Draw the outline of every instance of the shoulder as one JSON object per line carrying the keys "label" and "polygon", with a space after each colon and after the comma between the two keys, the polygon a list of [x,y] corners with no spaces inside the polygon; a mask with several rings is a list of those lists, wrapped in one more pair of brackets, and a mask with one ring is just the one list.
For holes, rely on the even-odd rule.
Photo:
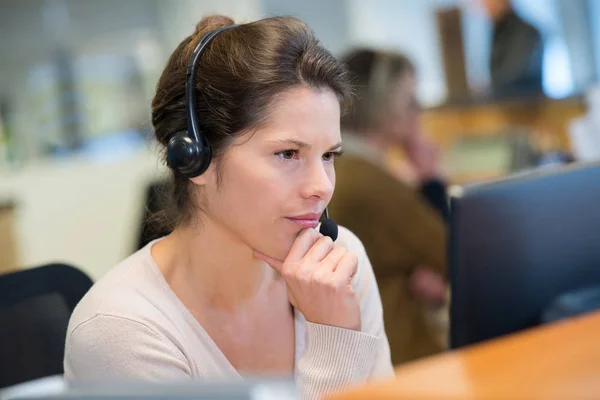
{"label": "shoulder", "polygon": [[373,272],[371,264],[365,248],[361,240],[350,230],[342,226],[339,226],[339,230],[338,239],[336,240],[336,244],[344,247],[349,251],[355,254],[358,260],[358,270],[353,282],[353,286],[356,288],[361,286],[370,280],[373,276]]}
{"label": "shoulder", "polygon": [[403,181],[394,176],[382,166],[369,161],[359,156],[352,155],[348,156],[344,155],[339,161],[336,160],[336,188],[332,201],[334,208],[361,207],[378,207],[382,204],[393,203],[399,199],[416,198],[415,190]]}
{"label": "shoulder", "polygon": [[360,181],[369,182],[371,177],[378,176],[382,179],[392,178],[392,176],[383,168],[372,161],[368,160],[364,157],[353,154],[346,155],[346,154],[338,160],[336,160],[336,178],[338,173],[342,179],[353,177],[358,178]]}
{"label": "shoulder", "polygon": [[357,254],[358,255],[364,253],[365,249],[363,244],[361,240],[349,229],[343,226],[338,226],[338,239],[336,240],[336,244],[340,245]]}
{"label": "shoulder", "polygon": [[516,14],[512,14],[514,15],[513,20],[515,21],[514,25],[514,30],[528,37],[537,39],[541,38],[541,34],[539,30],[532,24],[526,20]]}
{"label": "shoulder", "polygon": [[[170,318],[169,303],[170,299],[157,276],[158,271],[153,270],[153,266],[142,249],[116,266],[95,284],[76,307],[69,322],[65,347],[65,376],[69,379],[139,377],[186,376],[188,361],[181,348],[178,331]],[[150,360],[155,360],[155,366],[146,365]]]}
{"label": "shoulder", "polygon": [[141,326],[150,326],[162,317],[159,306],[167,297],[145,253],[146,249],[142,249],[112,268],[106,275],[96,282],[75,308],[71,316],[68,329],[68,339],[76,329],[77,330],[83,326],[96,326],[103,329],[109,329],[112,325],[116,328],[126,321],[125,325],[137,324]]}
{"label": "shoulder", "polygon": [[82,322],[70,330],[65,345],[64,368],[64,376],[68,381],[87,380],[95,380],[148,379],[157,380],[183,378],[191,375],[189,360],[181,347],[161,333],[156,330],[153,326],[142,321],[108,314],[98,314],[93,317]]}

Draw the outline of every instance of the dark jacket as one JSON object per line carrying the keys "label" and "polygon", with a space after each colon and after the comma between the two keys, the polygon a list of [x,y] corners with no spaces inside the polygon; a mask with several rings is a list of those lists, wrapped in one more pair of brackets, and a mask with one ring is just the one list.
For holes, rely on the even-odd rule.
{"label": "dark jacket", "polygon": [[538,30],[519,17],[514,11],[510,11],[494,24],[490,69],[494,95],[499,97],[510,96],[519,96],[531,94],[542,94],[543,40]]}

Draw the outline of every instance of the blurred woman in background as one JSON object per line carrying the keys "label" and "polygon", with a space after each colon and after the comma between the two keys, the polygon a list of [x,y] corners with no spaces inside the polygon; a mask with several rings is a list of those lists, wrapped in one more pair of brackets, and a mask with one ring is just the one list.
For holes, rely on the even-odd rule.
{"label": "blurred woman in background", "polygon": [[352,111],[342,118],[342,125],[345,156],[336,163],[337,179],[336,192],[330,205],[332,217],[339,223],[348,227],[362,240],[371,259],[382,297],[386,330],[390,343],[393,364],[397,364],[441,351],[445,346],[446,326],[443,314],[446,301],[446,241],[444,221],[447,211],[444,186],[440,171],[440,158],[437,148],[423,133],[419,123],[419,107],[416,100],[415,68],[407,58],[398,54],[363,49],[352,52],[344,59],[354,77],[357,97]]}
{"label": "blurred woman in background", "polygon": [[423,130],[420,121],[421,110],[417,99],[416,70],[412,62],[403,54],[365,49],[360,49],[349,54],[345,60],[354,77],[357,90],[357,98],[353,112],[345,115],[342,123],[348,134],[358,134],[369,143],[369,147],[380,148],[385,155],[384,162],[394,175],[409,186],[416,188],[427,202],[446,219],[448,212],[440,151]]}

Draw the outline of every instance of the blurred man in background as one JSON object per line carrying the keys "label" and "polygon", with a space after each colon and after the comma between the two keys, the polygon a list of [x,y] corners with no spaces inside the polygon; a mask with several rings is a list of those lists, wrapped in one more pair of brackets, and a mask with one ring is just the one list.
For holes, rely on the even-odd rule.
{"label": "blurred man in background", "polygon": [[493,30],[492,47],[490,61],[490,69],[493,95],[498,97],[515,96],[538,95],[543,94],[542,83],[543,40],[539,31],[517,15],[512,6],[510,0],[478,0],[493,23]]}

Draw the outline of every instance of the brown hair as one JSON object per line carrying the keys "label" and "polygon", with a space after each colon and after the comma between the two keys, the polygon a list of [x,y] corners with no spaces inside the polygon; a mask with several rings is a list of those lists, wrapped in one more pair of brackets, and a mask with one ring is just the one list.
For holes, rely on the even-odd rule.
{"label": "brown hair", "polygon": [[352,51],[342,58],[352,76],[356,91],[356,99],[353,103],[353,110],[342,117],[342,128],[356,132],[376,128],[387,109],[387,105],[394,82],[408,73],[415,74],[415,67],[408,57],[398,53],[386,51],[361,48]]}
{"label": "brown hair", "polygon": [[[272,17],[235,27],[219,34],[205,51],[199,64],[196,80],[197,99],[196,110],[200,127],[211,145],[218,172],[219,158],[235,136],[258,127],[267,120],[269,107],[275,96],[294,87],[305,85],[319,90],[326,89],[334,91],[343,106],[352,92],[346,67],[321,45],[305,22],[291,17]],[[185,98],[186,71],[193,49],[202,35],[211,30],[234,24],[233,20],[224,16],[208,16],[197,25],[195,32],[181,42],[171,55],[159,80],[152,104],[152,121],[157,141],[165,148],[170,138],[175,132],[186,129]],[[170,222],[171,229],[177,224],[190,221],[196,214],[199,204],[195,197],[194,185],[172,169],[170,210],[169,214],[163,216],[161,222]],[[164,162],[168,164],[164,153]]]}

